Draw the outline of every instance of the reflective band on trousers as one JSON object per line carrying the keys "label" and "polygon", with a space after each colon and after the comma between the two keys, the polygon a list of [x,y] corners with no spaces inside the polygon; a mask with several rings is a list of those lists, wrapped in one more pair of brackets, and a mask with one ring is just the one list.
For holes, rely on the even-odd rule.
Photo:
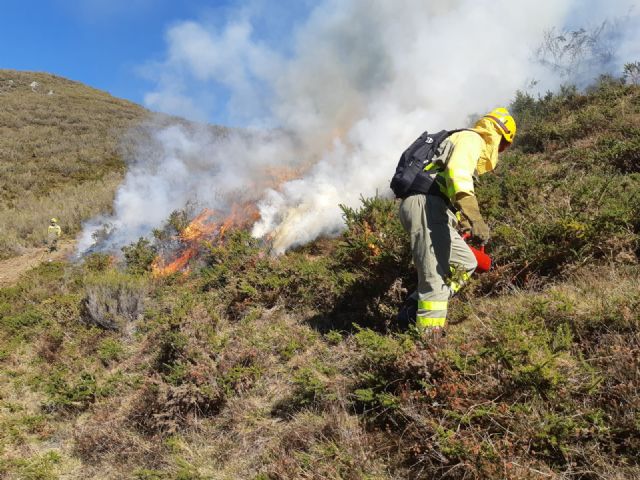
{"label": "reflective band on trousers", "polygon": [[442,310],[446,311],[448,307],[448,301],[426,301],[418,300],[418,310],[434,310],[438,311]]}
{"label": "reflective band on trousers", "polygon": [[417,328],[437,327],[445,327],[446,318],[432,318],[417,316],[416,323]]}
{"label": "reflective band on trousers", "polygon": [[416,318],[416,325],[418,328],[437,327],[444,327],[446,320],[448,301],[424,301],[418,300],[418,314]]}

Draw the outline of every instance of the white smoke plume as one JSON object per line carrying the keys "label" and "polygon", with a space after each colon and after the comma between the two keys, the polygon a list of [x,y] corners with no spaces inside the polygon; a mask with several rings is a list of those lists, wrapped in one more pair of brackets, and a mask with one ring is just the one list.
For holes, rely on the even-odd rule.
{"label": "white smoke plume", "polygon": [[[112,215],[95,218],[86,224],[78,242],[79,254],[90,250],[99,237],[99,249],[116,251],[121,247],[149,234],[164,223],[173,211],[185,208],[189,205],[200,208],[207,207],[216,211],[219,217],[224,217],[238,207],[255,204],[267,189],[300,173],[301,165],[285,161],[297,147],[286,134],[276,131],[261,133],[218,128],[186,122],[167,124],[167,118],[157,117],[136,131],[136,147],[132,153],[132,160],[123,183],[117,191]],[[257,151],[260,155],[246,155],[250,151]]]}
{"label": "white smoke plume", "polygon": [[[204,128],[196,133],[176,125],[153,132],[155,154],[140,150],[117,196],[113,217],[92,222],[93,228],[106,220],[114,226],[113,246],[123,245],[158,226],[172,210],[183,207],[189,200],[226,212],[235,203],[256,202],[261,216],[252,229],[256,237],[270,237],[276,254],[325,234],[335,234],[343,228],[339,204],[356,206],[361,196],[389,195],[388,183],[400,152],[425,129],[466,127],[468,118],[509,102],[517,91],[536,79],[539,91],[556,88],[565,78],[559,78],[535,60],[535,50],[550,28],[576,28],[610,18],[625,18],[616,34],[607,38],[615,55],[607,59],[607,65],[593,65],[592,78],[608,69],[621,70],[623,62],[640,60],[637,1],[540,0],[536,2],[457,0],[321,0],[288,35],[287,49],[259,39],[254,27],[258,15],[246,6],[222,26],[192,21],[176,24],[167,33],[168,48],[165,60],[149,67],[158,80],[155,90],[147,95],[146,102],[152,108],[198,120],[210,118],[213,111],[224,111],[231,122],[272,132],[248,135],[238,131],[222,138]],[[228,91],[228,97],[214,96],[211,91]],[[86,248],[92,230],[85,230]]]}

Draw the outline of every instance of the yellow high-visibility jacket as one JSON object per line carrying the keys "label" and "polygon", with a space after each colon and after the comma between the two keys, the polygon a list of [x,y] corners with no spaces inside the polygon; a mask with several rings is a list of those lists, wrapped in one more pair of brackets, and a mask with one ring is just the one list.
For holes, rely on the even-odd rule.
{"label": "yellow high-visibility jacket", "polygon": [[481,175],[494,169],[498,161],[499,146],[502,137],[491,120],[482,117],[476,124],[473,129],[454,133],[447,139],[453,144],[453,150],[443,171],[438,174],[437,181],[441,191],[448,197],[451,203],[455,204],[456,200],[466,195],[475,195],[474,188],[474,175]]}
{"label": "yellow high-visibility jacket", "polygon": [[51,240],[59,238],[61,235],[61,227],[58,225],[50,225],[48,228],[48,239]]}

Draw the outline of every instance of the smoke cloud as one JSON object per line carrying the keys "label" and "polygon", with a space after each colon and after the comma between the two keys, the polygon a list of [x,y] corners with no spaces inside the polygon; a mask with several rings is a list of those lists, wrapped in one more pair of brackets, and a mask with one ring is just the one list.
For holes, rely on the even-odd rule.
{"label": "smoke cloud", "polygon": [[570,19],[624,18],[606,39],[615,54],[604,62],[589,64],[590,78],[609,70],[621,71],[622,63],[640,59],[636,2],[545,0],[533,2],[454,0],[395,0],[323,0],[286,32],[287,44],[264,40],[256,26],[264,10],[241,9],[224,25],[190,21],[174,25],[167,33],[167,52],[164,61],[147,67],[158,81],[144,101],[152,108],[196,120],[222,116],[232,123],[252,129],[231,131],[222,136],[205,127],[195,129],[177,125],[149,128],[151,141],[141,144],[117,196],[112,217],[94,220],[85,231],[81,249],[92,243],[91,234],[104,222],[111,224],[110,248],[123,245],[159,226],[169,213],[193,201],[225,213],[236,204],[255,203],[261,216],[252,228],[254,236],[270,238],[276,254],[324,235],[334,235],[344,228],[338,204],[357,205],[361,196],[389,195],[388,183],[401,150],[424,130],[468,126],[468,119],[508,102],[534,79],[542,92],[569,80],[536,61],[535,52],[549,28],[575,28]]}

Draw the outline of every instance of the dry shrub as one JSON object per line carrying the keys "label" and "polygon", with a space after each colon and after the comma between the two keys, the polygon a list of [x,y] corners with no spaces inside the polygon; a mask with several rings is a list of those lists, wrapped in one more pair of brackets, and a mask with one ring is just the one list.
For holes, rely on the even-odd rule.
{"label": "dry shrub", "polygon": [[383,467],[375,457],[374,452],[377,446],[371,443],[372,437],[367,434],[359,423],[357,417],[348,414],[343,407],[336,405],[322,417],[306,412],[298,414],[281,434],[277,448],[271,455],[276,458],[266,469],[268,478],[275,480],[286,480],[294,478],[301,478],[317,480],[359,480],[363,478],[378,479],[388,478]]}
{"label": "dry shrub", "polygon": [[210,417],[219,413],[225,402],[226,385],[218,370],[218,356],[213,349],[212,341],[215,341],[215,324],[203,304],[196,302],[193,296],[186,292],[182,297],[173,299],[166,306],[166,310],[156,319],[159,328],[150,335],[148,344],[151,348],[147,374],[144,384],[135,395],[127,412],[127,417],[137,430],[147,435],[168,434],[195,427],[201,417]]}
{"label": "dry shrub", "polygon": [[83,320],[87,323],[107,329],[128,332],[133,323],[142,315],[145,290],[144,281],[139,278],[123,274],[114,271],[105,274],[88,277],[85,283],[85,296],[82,302]]}
{"label": "dry shrub", "polygon": [[154,455],[160,453],[153,451],[158,449],[157,445],[151,444],[147,442],[127,426],[127,421],[120,413],[120,409],[111,406],[98,409],[86,422],[77,422],[73,437],[73,453],[87,464],[114,463],[139,464],[150,464]]}
{"label": "dry shrub", "polygon": [[140,431],[148,435],[161,434],[170,434],[187,427],[195,425],[200,418],[218,414],[224,403],[224,395],[222,391],[215,383],[199,386],[189,383],[184,383],[177,386],[168,384],[157,378],[148,379],[133,401],[127,418]]}
{"label": "dry shrub", "polygon": [[589,356],[593,359],[592,363],[601,373],[602,386],[594,399],[605,415],[611,435],[604,439],[608,444],[608,448],[620,455],[627,457],[636,458],[636,465],[640,464],[635,454],[640,450],[640,428],[638,412],[640,412],[640,336],[638,332],[619,334],[611,332],[602,336],[599,342],[591,346]]}
{"label": "dry shrub", "polygon": [[64,341],[64,336],[62,332],[58,330],[54,330],[46,332],[41,336],[38,348],[38,355],[49,363],[52,363],[57,360]]}

